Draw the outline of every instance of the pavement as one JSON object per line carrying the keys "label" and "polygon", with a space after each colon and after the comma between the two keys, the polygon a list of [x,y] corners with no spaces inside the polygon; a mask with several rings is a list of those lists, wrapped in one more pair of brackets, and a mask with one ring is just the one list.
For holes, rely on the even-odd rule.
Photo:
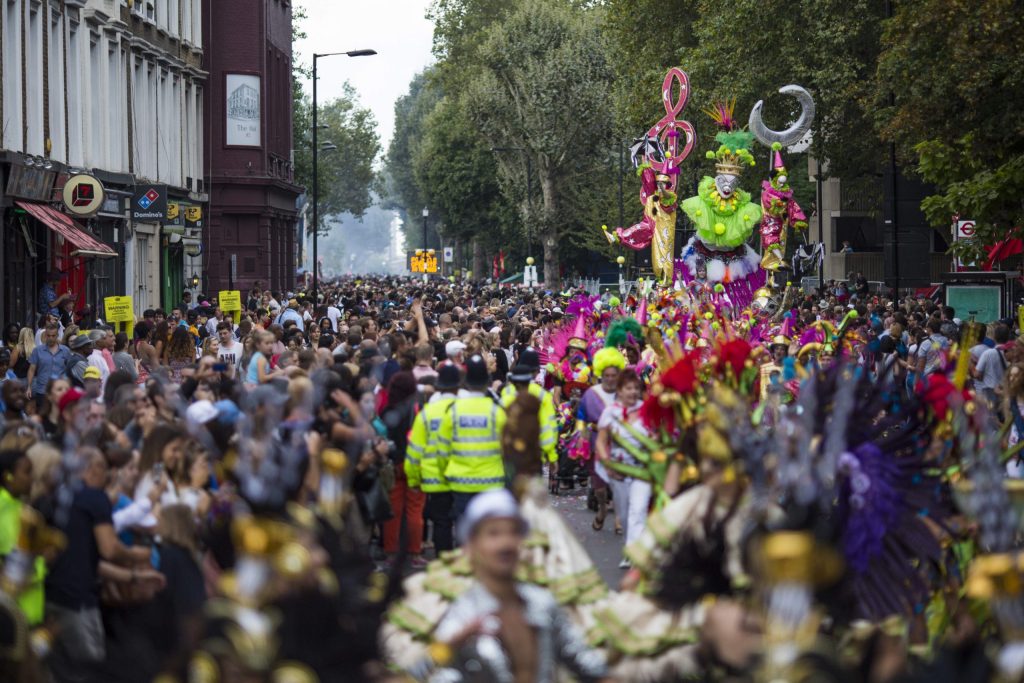
{"label": "pavement", "polygon": [[578,488],[550,496],[550,506],[561,513],[571,530],[589,554],[600,574],[608,584],[610,588],[617,589],[625,570],[619,568],[624,542],[624,536],[614,534],[614,516],[610,510],[603,529],[600,533],[591,528],[595,513],[587,509],[586,498],[586,487]]}

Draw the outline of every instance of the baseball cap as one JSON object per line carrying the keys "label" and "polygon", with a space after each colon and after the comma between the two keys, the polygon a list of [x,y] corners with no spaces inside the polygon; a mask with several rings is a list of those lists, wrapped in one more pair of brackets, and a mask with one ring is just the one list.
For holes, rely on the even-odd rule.
{"label": "baseball cap", "polygon": [[186,418],[189,424],[200,425],[205,424],[213,420],[218,416],[218,410],[210,400],[201,400],[190,405],[186,410]]}
{"label": "baseball cap", "polygon": [[90,366],[86,368],[83,374],[83,379],[93,379],[98,380],[102,379],[102,375],[98,367]]}
{"label": "baseball cap", "polygon": [[455,339],[448,342],[445,346],[445,352],[447,357],[452,357],[466,350],[466,345],[460,340]]}

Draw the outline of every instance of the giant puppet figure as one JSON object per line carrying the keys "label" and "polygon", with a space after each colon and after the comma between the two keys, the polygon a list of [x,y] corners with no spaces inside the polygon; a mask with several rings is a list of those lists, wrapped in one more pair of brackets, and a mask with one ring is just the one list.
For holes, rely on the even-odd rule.
{"label": "giant puppet figure", "polygon": [[785,257],[788,228],[806,229],[807,223],[803,211],[793,198],[793,192],[788,183],[788,174],[781,155],[781,150],[800,141],[809,130],[815,115],[814,101],[805,89],[796,85],[789,85],[779,89],[780,94],[793,94],[801,103],[801,114],[797,121],[784,131],[775,131],[767,128],[762,122],[761,113],[763,101],[758,101],[750,113],[749,129],[760,142],[772,149],[771,179],[762,181],[761,207],[764,214],[761,222],[762,268],[773,273],[781,268],[785,268]]}
{"label": "giant puppet figure", "polygon": [[[612,231],[602,225],[606,238],[613,244],[618,242],[634,250],[651,249],[652,269],[657,279],[668,282],[672,279],[675,244],[676,214],[678,200],[675,191],[679,174],[679,163],[685,159],[695,144],[695,130],[689,122],[677,119],[689,96],[688,75],[674,66],[667,74],[663,82],[662,96],[666,115],[649,129],[646,135],[636,139],[631,149],[633,162],[641,179],[640,201],[645,210],[641,221],[627,228],[620,227]],[[681,151],[679,141],[685,136]],[[679,96],[673,101],[676,90]]]}
{"label": "giant puppet figure", "polygon": [[760,265],[760,256],[746,244],[761,219],[761,207],[750,201],[750,194],[739,187],[743,168],[756,164],[750,149],[754,137],[751,133],[741,130],[733,116],[735,101],[719,103],[708,111],[720,129],[715,139],[719,144],[717,150],[707,152],[707,158],[715,160],[716,176],[704,176],[698,187],[698,194],[683,201],[680,206],[696,228],[696,233],[684,248],[680,259],[675,263],[676,279],[688,285],[695,280],[713,284],[727,294],[735,306],[744,307],[750,302],[754,292],[765,284],[766,276]]}

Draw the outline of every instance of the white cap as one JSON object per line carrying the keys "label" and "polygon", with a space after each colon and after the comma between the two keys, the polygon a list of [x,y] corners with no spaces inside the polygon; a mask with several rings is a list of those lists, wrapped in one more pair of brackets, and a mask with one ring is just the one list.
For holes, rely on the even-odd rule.
{"label": "white cap", "polygon": [[217,417],[218,411],[212,402],[208,400],[200,400],[190,405],[186,410],[186,419],[190,424],[201,425],[208,423]]}
{"label": "white cap", "polygon": [[450,358],[459,354],[465,351],[466,345],[459,339],[448,341],[445,347],[445,354]]}
{"label": "white cap", "polygon": [[512,494],[506,488],[482,492],[472,498],[459,521],[457,530],[460,541],[465,543],[476,529],[479,524],[488,519],[514,519],[520,524],[522,533],[525,537],[530,528],[526,520],[521,515],[518,503]]}

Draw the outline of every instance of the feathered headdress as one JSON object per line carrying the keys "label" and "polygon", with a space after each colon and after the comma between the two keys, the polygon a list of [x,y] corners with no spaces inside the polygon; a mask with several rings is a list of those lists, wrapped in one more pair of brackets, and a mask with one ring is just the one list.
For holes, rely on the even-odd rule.
{"label": "feathered headdress", "polygon": [[714,104],[712,108],[704,110],[713,120],[721,130],[715,137],[720,147],[715,151],[706,152],[707,159],[716,159],[716,172],[720,174],[735,175],[740,175],[744,167],[756,165],[755,159],[750,149],[755,141],[752,133],[741,130],[733,115],[736,102],[734,98],[730,101],[721,101]]}
{"label": "feathered headdress", "polygon": [[621,317],[611,323],[606,333],[605,342],[605,346],[616,348],[625,345],[634,345],[641,344],[644,338],[643,333],[643,329],[639,323],[633,317]]}

